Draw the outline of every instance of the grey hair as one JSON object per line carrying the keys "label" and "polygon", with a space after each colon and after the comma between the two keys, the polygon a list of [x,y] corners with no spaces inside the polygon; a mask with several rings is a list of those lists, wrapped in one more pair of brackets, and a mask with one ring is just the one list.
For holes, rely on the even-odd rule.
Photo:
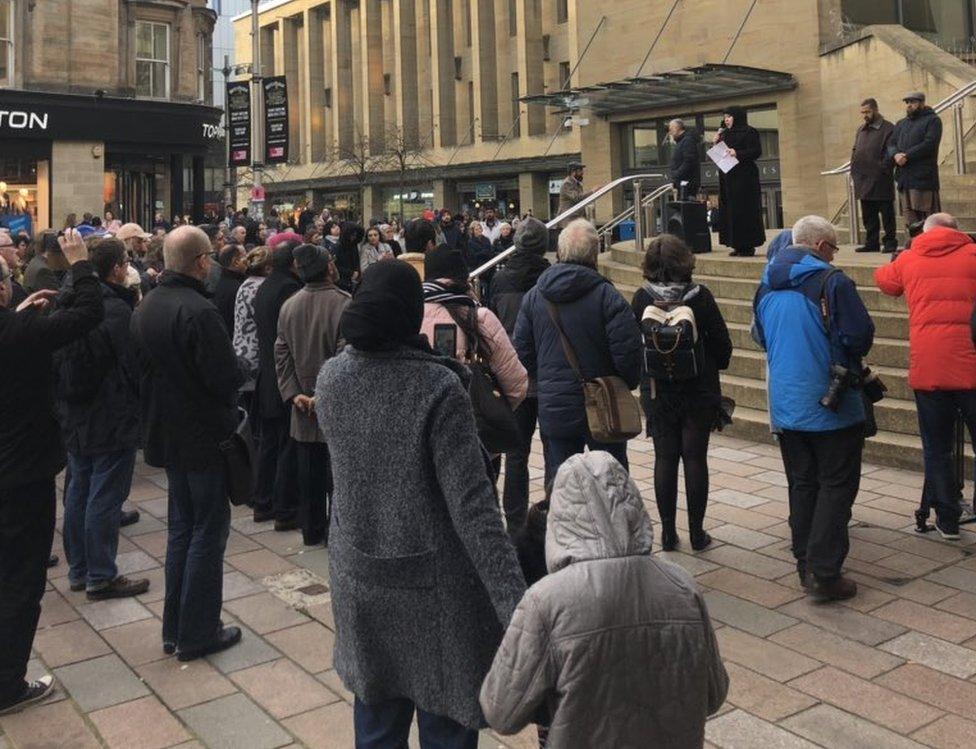
{"label": "grey hair", "polygon": [[573,263],[596,267],[599,248],[599,238],[596,230],[591,222],[583,218],[578,218],[569,223],[559,235],[557,253],[557,260],[562,263]]}
{"label": "grey hair", "polygon": [[822,217],[814,215],[808,215],[797,220],[792,229],[794,244],[814,248],[822,241],[836,243],[837,237],[836,229],[829,221]]}
{"label": "grey hair", "polygon": [[669,126],[674,125],[680,129],[685,131],[686,127],[683,120],[679,118],[671,119],[668,124]]}
{"label": "grey hair", "polygon": [[174,272],[190,275],[196,260],[200,255],[210,253],[212,249],[210,240],[202,230],[194,226],[180,226],[168,234],[164,240],[163,253],[165,268]]}
{"label": "grey hair", "polygon": [[923,225],[923,232],[926,232],[933,228],[940,227],[945,227],[954,229],[958,229],[958,223],[955,217],[947,213],[943,212],[933,214],[927,217]]}

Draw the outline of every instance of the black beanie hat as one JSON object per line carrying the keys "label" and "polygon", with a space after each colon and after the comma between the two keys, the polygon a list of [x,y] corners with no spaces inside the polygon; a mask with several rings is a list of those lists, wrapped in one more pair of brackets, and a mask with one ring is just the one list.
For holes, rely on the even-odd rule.
{"label": "black beanie hat", "polygon": [[426,282],[438,279],[446,279],[466,281],[469,274],[469,268],[461,252],[453,249],[444,243],[426,253],[424,259],[424,273]]}
{"label": "black beanie hat", "polygon": [[365,273],[352,301],[343,313],[340,323],[342,337],[355,348],[368,351],[413,344],[420,331],[424,312],[424,295],[420,279],[414,268],[407,263],[396,261],[374,263]]}
{"label": "black beanie hat", "polygon": [[514,236],[514,243],[519,251],[541,255],[545,254],[548,249],[549,239],[548,230],[543,222],[533,217],[526,217],[519,224]]}

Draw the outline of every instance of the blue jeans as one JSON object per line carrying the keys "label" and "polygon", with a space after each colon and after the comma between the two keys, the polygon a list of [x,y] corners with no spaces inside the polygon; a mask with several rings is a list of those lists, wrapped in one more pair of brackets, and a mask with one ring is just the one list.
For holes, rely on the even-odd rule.
{"label": "blue jeans", "polygon": [[136,450],[132,448],[110,453],[88,456],[69,454],[70,477],[66,491],[63,530],[63,541],[69,567],[69,580],[73,583],[86,583],[89,591],[104,588],[117,577],[116,557],[119,535],[120,509],[130,491],[135,461]]}
{"label": "blue jeans", "polygon": [[584,452],[584,448],[608,452],[621,463],[625,470],[629,470],[629,464],[627,456],[627,443],[600,443],[593,440],[588,433],[572,438],[544,436],[543,440],[545,459],[545,483],[548,488],[554,479],[559,468],[565,461],[573,455]]}
{"label": "blue jeans", "polygon": [[976,442],[976,391],[915,391],[915,396],[925,464],[925,497],[934,509],[939,519],[951,522],[957,521],[961,512],[958,505],[959,491],[956,485],[952,456],[955,432],[955,421],[957,412],[961,412],[972,439]]}
{"label": "blue jeans", "polygon": [[230,510],[223,465],[217,464],[204,469],[188,471],[167,468],[168,488],[168,538],[165,571],[165,599],[163,617],[163,641],[174,643],[182,651],[199,650],[212,644],[219,632],[222,601],[223,559],[230,528]]}
{"label": "blue jeans", "polygon": [[409,699],[395,699],[368,705],[356,698],[354,705],[355,749],[406,749],[413,716],[416,710],[421,749],[476,749],[478,745],[478,731],[466,728],[448,717],[434,715],[418,709]]}

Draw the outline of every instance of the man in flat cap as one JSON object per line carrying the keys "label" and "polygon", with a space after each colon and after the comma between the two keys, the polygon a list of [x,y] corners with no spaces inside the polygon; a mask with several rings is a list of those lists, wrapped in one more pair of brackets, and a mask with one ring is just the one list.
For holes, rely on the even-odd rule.
{"label": "man in flat cap", "polygon": [[[585,165],[577,161],[568,163],[568,173],[560,189],[558,214],[561,214],[589,197],[594,191],[585,191],[582,184],[584,173]],[[579,218],[582,214],[578,213],[561,222],[562,228],[575,218]]]}
{"label": "man in flat cap", "polygon": [[942,134],[942,122],[931,107],[926,105],[924,92],[913,92],[903,97],[906,107],[906,117],[897,123],[888,146],[888,153],[893,161],[901,211],[907,226],[914,224],[941,210],[939,191],[938,155]]}

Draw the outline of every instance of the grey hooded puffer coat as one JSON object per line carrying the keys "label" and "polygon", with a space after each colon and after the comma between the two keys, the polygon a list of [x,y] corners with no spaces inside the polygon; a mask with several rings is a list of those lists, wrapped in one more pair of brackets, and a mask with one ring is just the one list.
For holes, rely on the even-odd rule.
{"label": "grey hooded puffer coat", "polygon": [[534,719],[544,705],[552,716],[549,749],[608,747],[616,749],[682,749],[703,746],[705,717],[717,711],[726,697],[728,681],[702,595],[684,569],[651,556],[652,526],[639,492],[619,463],[605,452],[592,452],[571,457],[559,470],[554,485],[546,539],[546,557],[550,574],[529,589],[517,609],[481,691],[481,704],[489,724],[501,734],[515,734]]}

